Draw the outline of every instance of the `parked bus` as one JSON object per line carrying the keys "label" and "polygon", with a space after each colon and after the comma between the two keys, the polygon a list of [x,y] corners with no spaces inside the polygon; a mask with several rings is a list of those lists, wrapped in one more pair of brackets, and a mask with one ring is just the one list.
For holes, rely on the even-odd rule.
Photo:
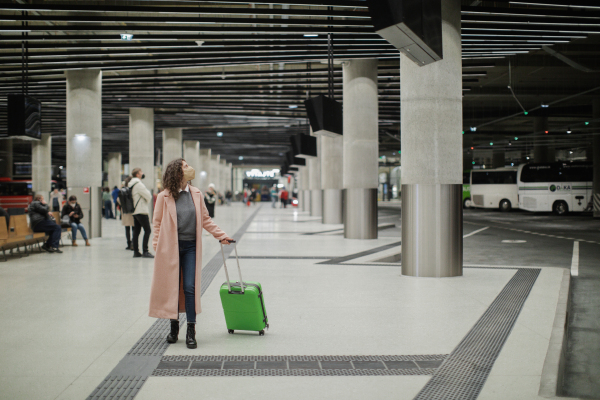
{"label": "parked bus", "polygon": [[551,211],[559,215],[563,215],[569,212],[581,212],[586,210],[591,203],[592,195],[593,167],[591,162],[554,162],[550,163],[533,163],[520,165],[518,169],[518,182],[519,208],[529,211],[547,212]]}
{"label": "parked bus", "polygon": [[471,170],[468,170],[463,172],[463,208],[469,208],[473,205],[471,203],[470,182],[470,174]]}
{"label": "parked bus", "polygon": [[518,206],[517,168],[497,168],[499,169],[481,170],[472,170],[470,182],[471,206],[479,208],[498,208],[502,211],[508,211]]}
{"label": "parked bus", "polygon": [[[32,182],[31,180],[14,180],[5,177],[0,179],[0,207],[5,209],[14,208],[22,208],[26,209],[33,199]],[[56,182],[52,180],[52,191],[56,186]]]}

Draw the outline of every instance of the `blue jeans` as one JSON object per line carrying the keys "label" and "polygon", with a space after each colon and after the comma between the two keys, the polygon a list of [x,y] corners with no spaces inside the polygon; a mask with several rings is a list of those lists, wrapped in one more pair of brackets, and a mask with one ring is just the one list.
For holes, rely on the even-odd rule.
{"label": "blue jeans", "polygon": [[185,297],[185,309],[188,323],[196,323],[195,294],[195,284],[196,262],[196,241],[179,241],[179,253],[180,275],[183,280],[183,289]]}
{"label": "blue jeans", "polygon": [[77,230],[81,231],[82,236],[84,240],[88,240],[86,232],[84,227],[80,222],[79,224],[72,222],[71,225],[70,223],[71,227],[72,240],[75,241],[76,239],[77,234]]}
{"label": "blue jeans", "polygon": [[46,242],[46,245],[53,248],[58,248],[59,246],[62,231],[61,227],[51,220],[46,219],[37,223],[33,228],[33,232],[43,232],[49,235],[49,236]]}
{"label": "blue jeans", "polygon": [[114,218],[112,211],[112,203],[110,200],[106,200],[104,204],[105,204],[105,217],[106,219],[110,219]]}

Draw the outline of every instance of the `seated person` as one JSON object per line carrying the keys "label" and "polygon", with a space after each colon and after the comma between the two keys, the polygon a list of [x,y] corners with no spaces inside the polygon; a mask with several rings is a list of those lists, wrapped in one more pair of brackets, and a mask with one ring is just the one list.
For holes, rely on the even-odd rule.
{"label": "seated person", "polygon": [[83,217],[83,213],[81,208],[77,201],[77,197],[73,195],[69,197],[68,201],[62,209],[61,218],[68,216],[70,225],[71,225],[72,243],[73,246],[78,246],[76,241],[77,229],[81,232],[82,236],[86,243],[86,246],[90,246],[84,226],[80,222]]}
{"label": "seated person", "polygon": [[49,207],[45,200],[43,195],[39,194],[35,194],[33,202],[29,206],[28,211],[31,227],[34,232],[43,232],[49,235],[48,241],[41,247],[46,251],[52,253],[63,253],[59,248],[60,239],[62,230],[60,226],[55,223],[51,218]]}

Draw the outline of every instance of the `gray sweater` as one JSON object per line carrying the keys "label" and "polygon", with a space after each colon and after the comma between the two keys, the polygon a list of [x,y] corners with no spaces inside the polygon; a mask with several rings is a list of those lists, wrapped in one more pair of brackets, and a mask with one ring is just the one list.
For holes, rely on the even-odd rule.
{"label": "gray sweater", "polygon": [[187,241],[196,241],[196,212],[190,191],[180,191],[179,197],[176,201],[178,236],[178,240]]}

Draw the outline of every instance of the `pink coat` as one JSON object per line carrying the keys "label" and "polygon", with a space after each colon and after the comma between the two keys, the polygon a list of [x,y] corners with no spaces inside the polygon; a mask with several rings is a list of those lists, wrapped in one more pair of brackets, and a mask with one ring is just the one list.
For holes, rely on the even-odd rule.
{"label": "pink coat", "polygon": [[[154,264],[154,270],[151,288],[149,315],[151,317],[169,319],[178,319],[178,312],[185,312],[185,305],[182,281],[179,278],[179,259],[176,204],[168,190],[164,190],[157,196],[153,219],[153,247],[156,253]],[[196,260],[195,295],[196,313],[201,313],[201,295],[200,291],[201,283],[202,255],[202,229],[204,228],[217,239],[221,240],[227,237],[226,233],[221,230],[210,218],[204,202],[203,196],[200,190],[190,185],[190,190],[196,210]]]}

